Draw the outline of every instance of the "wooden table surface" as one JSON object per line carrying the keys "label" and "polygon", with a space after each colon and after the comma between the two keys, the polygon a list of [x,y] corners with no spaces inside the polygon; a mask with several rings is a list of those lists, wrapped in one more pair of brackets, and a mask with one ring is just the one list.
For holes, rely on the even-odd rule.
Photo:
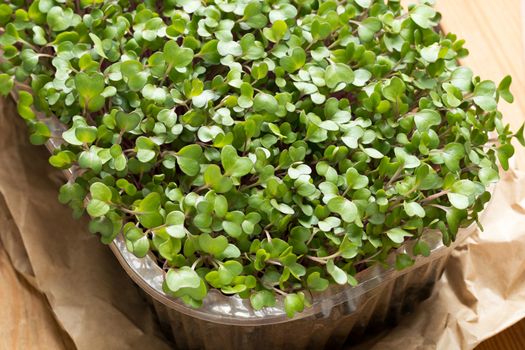
{"label": "wooden table surface", "polygon": [[[505,117],[515,128],[523,122],[525,114],[525,52],[523,44],[523,10],[520,0],[437,0],[437,6],[443,15],[442,23],[445,30],[453,32],[466,39],[471,55],[463,62],[484,78],[498,81],[506,75],[511,74],[514,80],[512,90],[516,98],[515,104],[502,106]],[[62,332],[51,315],[47,301],[24,279],[19,276],[13,268],[4,249],[0,243],[0,308],[2,316],[11,319],[13,327],[6,329],[0,329],[0,349],[60,349],[65,347],[61,338]],[[518,350],[525,349],[525,320],[481,344],[476,350]]]}
{"label": "wooden table surface", "polygon": [[[525,23],[524,12],[525,1],[511,0],[437,0],[437,6],[444,16],[442,21],[444,30],[455,33],[466,40],[466,46],[470,51],[470,56],[464,59],[463,63],[471,68],[484,79],[491,79],[498,82],[505,76],[510,74],[513,78],[512,91],[515,97],[515,101],[512,105],[506,104],[502,105],[501,109],[507,121],[512,124],[515,130],[525,120],[525,63],[524,30]],[[475,350],[520,350],[525,349],[525,319],[516,325],[479,345]],[[520,165],[525,163],[525,152],[519,153]]]}

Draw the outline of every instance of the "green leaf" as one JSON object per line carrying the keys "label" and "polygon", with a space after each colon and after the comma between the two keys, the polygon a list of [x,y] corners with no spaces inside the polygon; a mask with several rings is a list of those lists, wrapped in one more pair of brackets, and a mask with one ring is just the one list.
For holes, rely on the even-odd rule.
{"label": "green leaf", "polygon": [[221,235],[214,238],[207,234],[208,233],[204,233],[200,235],[199,234],[198,239],[200,248],[206,253],[210,254],[216,257],[218,257],[225,251],[228,246],[228,241],[226,237]]}
{"label": "green leaf", "polygon": [[45,123],[41,122],[37,122],[30,125],[29,129],[31,133],[29,140],[30,140],[31,144],[36,145],[41,145],[47,142],[50,137],[51,137],[51,132],[49,128]]}
{"label": "green leaf", "polygon": [[269,259],[270,258],[270,254],[269,254],[263,249],[258,249],[256,252],[256,258],[254,262],[254,268],[258,271],[260,271],[264,269],[265,265],[265,261]]}
{"label": "green leaf", "polygon": [[240,275],[243,271],[243,265],[237,261],[234,260],[224,261],[223,267],[228,270],[231,274],[232,276],[236,276]]}
{"label": "green leaf", "polygon": [[241,225],[238,223],[230,221],[222,221],[222,226],[225,232],[230,236],[235,238],[239,238],[242,236],[243,232]]}
{"label": "green leaf", "polygon": [[0,24],[3,25],[7,24],[11,18],[13,11],[9,5],[7,4],[0,4]]}
{"label": "green leaf", "polygon": [[395,103],[399,104],[401,98],[404,94],[406,90],[406,85],[399,77],[395,77],[390,80],[389,84],[383,87],[382,92],[384,97],[388,100]]}
{"label": "green leaf", "polygon": [[185,146],[177,152],[177,161],[179,166],[184,173],[190,176],[196,176],[200,171],[200,159],[202,155],[202,148],[198,145],[194,144]]}
{"label": "green leaf", "polygon": [[448,193],[447,195],[450,202],[455,208],[460,209],[466,209],[469,205],[469,197],[462,194],[454,193]]}
{"label": "green leaf", "polygon": [[238,42],[231,40],[227,41],[219,41],[217,46],[217,50],[220,55],[222,56],[226,56],[230,55],[235,56],[241,56],[243,52],[241,45]]}
{"label": "green leaf", "polygon": [[216,216],[220,218],[224,217],[227,214],[228,210],[228,203],[227,198],[221,195],[217,195],[215,198],[214,203],[214,211]]}
{"label": "green leaf", "polygon": [[525,139],[524,134],[525,128],[525,124],[522,124],[519,130],[513,135],[518,141],[522,146],[525,146]]}
{"label": "green leaf", "polygon": [[339,248],[342,257],[346,259],[351,259],[355,257],[359,254],[359,245],[347,239],[349,237],[345,237]]}
{"label": "green leaf", "polygon": [[269,113],[275,113],[277,110],[279,106],[277,101],[274,96],[270,95],[271,94],[263,93],[261,92],[256,95],[253,102],[253,109],[258,112],[259,111],[265,111]]}
{"label": "green leaf", "polygon": [[94,46],[94,51],[100,56],[107,59],[108,58],[105,53],[104,51],[103,44],[101,40],[98,36],[93,33],[89,33],[89,36],[93,42]]}
{"label": "green leaf", "polygon": [[97,134],[97,128],[95,127],[84,127],[78,126],[80,127],[75,128],[75,135],[77,139],[81,142],[86,144],[90,144],[96,140]]}
{"label": "green leaf", "polygon": [[337,284],[344,285],[348,282],[348,276],[346,272],[345,272],[335,264],[333,260],[328,260],[326,265],[326,269],[327,271]]}
{"label": "green leaf", "polygon": [[175,40],[171,40],[166,42],[163,49],[164,57],[166,63],[173,67],[181,68],[189,65],[193,60],[194,53],[190,48],[180,47]]}
{"label": "green leaf", "polygon": [[419,203],[415,202],[404,202],[403,206],[408,216],[413,217],[413,216],[417,216],[422,218],[425,217],[425,211],[421,205]]}
{"label": "green leaf", "polygon": [[85,108],[92,112],[98,111],[103,107],[105,100],[101,95],[105,87],[104,77],[100,74],[96,73],[92,74],[89,74],[81,72],[75,76],[75,84],[79,94],[80,100],[80,104]]}
{"label": "green leaf", "polygon": [[372,76],[371,72],[367,70],[363,69],[358,69],[354,71],[354,79],[352,83],[354,86],[361,87],[365,86]]}
{"label": "green leaf", "polygon": [[413,235],[412,234],[400,228],[391,228],[393,229],[389,229],[386,233],[389,238],[395,243],[400,244],[404,242],[405,238],[406,237],[410,237]]}
{"label": "green leaf", "polygon": [[139,222],[146,228],[150,229],[158,227],[164,223],[164,218],[160,212],[161,200],[160,195],[156,192],[151,192],[145,197],[140,202],[138,206],[137,210],[140,214],[137,215]]}
{"label": "green leaf", "polygon": [[124,132],[128,132],[133,130],[138,126],[141,121],[141,117],[138,113],[134,112],[129,114],[119,111],[117,113],[115,118],[117,127],[122,131]]}
{"label": "green leaf", "polygon": [[429,63],[433,63],[437,61],[439,57],[439,55],[441,48],[439,44],[435,43],[430,46],[422,48],[420,51],[421,56],[425,61]]}
{"label": "green leaf", "polygon": [[416,24],[422,28],[427,29],[431,29],[436,23],[432,20],[436,15],[436,11],[431,7],[427,5],[421,4],[414,7],[410,10],[410,17]]}
{"label": "green leaf", "polygon": [[213,40],[208,41],[202,45],[201,49],[198,54],[199,57],[202,57],[205,62],[209,64],[218,64],[220,61],[221,56],[218,52],[217,48],[218,44],[218,40],[215,39]]}
{"label": "green leaf", "polygon": [[220,288],[227,285],[231,283],[234,277],[228,270],[221,266],[216,270],[211,271],[205,275],[205,278],[208,283],[215,288]]}
{"label": "green leaf", "polygon": [[303,311],[304,309],[304,294],[301,292],[297,293],[290,293],[286,295],[284,302],[284,308],[286,313],[288,317],[292,318],[295,314]]}
{"label": "green leaf", "polygon": [[99,233],[101,236],[101,241],[104,243],[108,243],[112,241],[116,236],[113,224],[111,220],[106,217],[99,217],[91,219],[88,226],[89,232],[94,233],[92,234]]}
{"label": "green leaf", "polygon": [[310,30],[313,37],[313,39],[317,41],[326,39],[331,33],[332,32],[332,28],[328,22],[322,21],[316,19],[313,22]]}
{"label": "green leaf", "polygon": [[496,110],[497,106],[497,102],[496,101],[493,97],[487,96],[476,96],[475,98],[474,96],[474,101],[479,107],[488,112]]}
{"label": "green leaf", "polygon": [[486,80],[479,83],[475,86],[474,93],[475,96],[492,96],[495,94],[496,90],[496,86],[493,81]]}
{"label": "green leaf", "polygon": [[485,191],[485,187],[479,183],[470,180],[464,179],[456,182],[452,185],[451,190],[456,193],[460,193],[466,195],[470,197],[472,196],[476,196],[481,194]]}
{"label": "green leaf", "polygon": [[251,2],[244,8],[244,18],[246,18],[246,24],[252,28],[259,29],[263,28],[267,25],[268,21],[267,17],[262,13],[262,7],[260,3],[256,2]]}
{"label": "green leaf", "polygon": [[288,27],[285,21],[281,19],[280,19],[278,20],[277,20],[273,23],[271,28],[264,28],[263,31],[265,38],[272,42],[277,43],[284,38],[285,35],[288,29]]}
{"label": "green leaf", "polygon": [[154,101],[159,104],[164,103],[167,97],[168,96],[166,91],[162,88],[161,87],[157,87],[151,84],[147,84],[142,88],[141,92],[144,97],[146,99]]}
{"label": "green leaf", "polygon": [[154,142],[149,138],[142,136],[136,139],[137,159],[141,162],[146,163],[154,159],[156,155],[155,146],[156,146]]}
{"label": "green leaf", "polygon": [[295,214],[295,212],[293,208],[288,205],[284,203],[278,203],[275,199],[271,199],[273,200],[270,200],[270,204],[277,210],[283,214],[287,215],[291,215]]}
{"label": "green leaf", "polygon": [[372,3],[372,0],[355,0],[356,3],[363,8],[369,8]]}
{"label": "green leaf", "polygon": [[500,163],[504,171],[509,169],[509,164],[508,160],[513,156],[514,152],[514,147],[510,144],[506,144],[497,148],[497,156]]}
{"label": "green leaf", "polygon": [[257,291],[252,294],[251,294],[250,298],[251,306],[256,310],[260,310],[266,307],[271,307],[275,306],[276,302],[276,299],[274,293],[268,290],[264,290]]}
{"label": "green leaf", "polygon": [[66,183],[60,187],[59,196],[58,198],[60,203],[65,204],[69,203],[73,201],[77,201],[82,202],[86,194],[84,188],[80,185],[76,183]]}
{"label": "green leaf", "polygon": [[210,164],[206,169],[204,173],[204,178],[205,184],[211,188],[218,193],[225,193],[230,191],[233,185],[233,184],[230,178],[224,176],[221,172],[220,167],[214,164]]}
{"label": "green leaf", "polygon": [[90,192],[93,199],[96,199],[105,202],[110,202],[112,197],[112,193],[109,187],[104,184],[105,183],[99,182],[94,182],[90,187]]}
{"label": "green leaf", "polygon": [[414,264],[414,261],[409,255],[405,254],[400,254],[396,256],[396,259],[395,266],[397,270],[402,270],[411,266]]}
{"label": "green leaf", "polygon": [[76,154],[70,151],[61,151],[49,157],[49,163],[56,168],[65,169],[69,168],[76,159]]}
{"label": "green leaf", "polygon": [[250,173],[253,167],[253,163],[250,159],[238,156],[237,152],[233,146],[228,145],[222,148],[221,155],[221,162],[226,173],[231,176],[240,177]]}
{"label": "green leaf", "polygon": [[239,285],[231,286],[225,286],[221,288],[221,291],[225,294],[236,294],[241,293],[246,290],[246,286],[242,284],[237,284]]}
{"label": "green leaf", "polygon": [[371,41],[374,37],[376,33],[380,31],[382,27],[382,22],[378,18],[372,17],[368,17],[361,22],[358,27],[358,33],[359,37],[363,42],[367,42]]}
{"label": "green leaf", "polygon": [[485,111],[494,111],[497,107],[497,103],[495,98],[496,88],[495,84],[491,81],[482,81],[475,87],[474,92],[474,97],[473,99],[476,104]]}
{"label": "green leaf", "polygon": [[98,155],[94,150],[90,149],[89,151],[85,151],[80,154],[79,159],[79,166],[82,168],[87,169],[91,169],[96,173],[100,172],[100,171],[102,167],[102,161]]}
{"label": "green leaf", "polygon": [[351,84],[354,79],[354,73],[350,67],[344,64],[338,63],[329,65],[326,69],[325,74],[325,79],[326,85],[330,88],[335,88],[339,83]]}
{"label": "green leaf", "polygon": [[303,67],[306,61],[306,55],[305,51],[301,48],[294,48],[292,51],[290,56],[284,56],[280,58],[280,66],[284,69],[289,73],[293,73]]}
{"label": "green leaf", "polygon": [[354,168],[349,168],[346,173],[346,177],[347,187],[350,188],[357,190],[358,189],[364,188],[368,185],[369,181],[367,176],[363,175],[360,175],[356,169]]}
{"label": "green leaf", "polygon": [[3,96],[7,96],[13,87],[14,83],[14,79],[10,76],[8,74],[2,73],[0,75],[0,94]]}
{"label": "green leaf", "polygon": [[141,238],[131,242],[132,241],[126,241],[126,244],[128,248],[133,254],[139,258],[142,258],[146,256],[149,251],[150,247],[150,242],[147,236],[145,236]]}
{"label": "green leaf", "polygon": [[295,167],[290,167],[288,170],[288,176],[293,179],[297,179],[301,176],[304,175],[308,175],[312,173],[312,169],[307,165],[305,164],[301,164]]}
{"label": "green leaf", "polygon": [[[17,110],[21,117],[26,120],[34,120],[36,117],[32,107],[34,101],[33,96],[29,93],[25,91],[19,91],[18,94],[18,101]],[[12,87],[12,83],[11,81],[11,85],[10,90]]]}
{"label": "green leaf", "polygon": [[165,223],[166,227],[166,231],[171,237],[176,238],[182,238],[186,237],[186,231],[184,226],[185,218],[185,214],[179,211],[171,211],[166,217]]}
{"label": "green leaf", "polygon": [[354,203],[347,199],[343,197],[338,196],[331,199],[328,203],[328,208],[333,212],[339,214],[344,221],[349,223],[353,223],[359,219],[359,215],[357,207]]}
{"label": "green leaf", "polygon": [[86,208],[88,213],[91,217],[100,217],[108,213],[110,209],[109,205],[103,201],[97,199],[93,199],[91,200],[90,200]]}
{"label": "green leaf", "polygon": [[170,291],[175,292],[183,288],[198,288],[201,283],[201,280],[198,274],[193,270],[186,266],[184,266],[179,269],[171,269],[167,272],[166,277],[166,283]]}
{"label": "green leaf", "polygon": [[428,244],[425,242],[420,240],[414,245],[413,250],[414,255],[421,255],[427,257],[430,255],[430,248]]}
{"label": "green leaf", "polygon": [[416,113],[414,117],[414,121],[417,129],[421,132],[426,132],[433,126],[437,126],[441,124],[441,116],[437,111],[429,109],[425,109]]}
{"label": "green leaf", "polygon": [[370,157],[376,159],[382,159],[384,156],[381,152],[373,148],[364,148],[363,151],[364,152]]}
{"label": "green leaf", "polygon": [[467,210],[460,210],[456,208],[450,208],[446,214],[446,219],[450,233],[449,235],[444,235],[443,239],[445,244],[450,243],[446,241],[450,241],[450,235],[455,236],[458,231],[460,226],[467,217]]}
{"label": "green leaf", "polygon": [[506,102],[511,103],[514,101],[514,97],[510,91],[510,86],[512,82],[512,77],[510,76],[506,76],[500,83],[497,89],[499,94]]}
{"label": "green leaf", "polygon": [[492,168],[485,167],[480,169],[478,175],[480,180],[483,185],[487,186],[498,181],[499,180],[499,176],[498,171]]}
{"label": "green leaf", "polygon": [[129,60],[121,63],[120,68],[122,74],[128,84],[129,88],[133,91],[139,91],[143,89],[147,81],[149,74],[146,70],[145,72],[143,65],[139,62],[134,60]]}
{"label": "green leaf", "polygon": [[175,0],[173,3],[177,4],[178,6],[182,6],[183,11],[187,13],[192,13],[199,9],[202,5],[200,1],[198,0]]}
{"label": "green leaf", "polygon": [[458,171],[460,168],[460,163],[459,165],[460,160],[464,157],[465,153],[465,149],[463,145],[458,143],[450,143],[445,146],[443,154],[443,158],[446,166],[452,171]]}
{"label": "green leaf", "polygon": [[471,69],[466,67],[457,67],[453,72],[451,78],[451,83],[462,91],[467,92],[471,92],[473,74]]}
{"label": "green leaf", "polygon": [[310,290],[318,292],[322,292],[328,288],[329,282],[328,280],[321,277],[319,272],[312,272],[312,273],[308,275],[307,281],[307,285]]}
{"label": "green leaf", "polygon": [[281,3],[277,5],[270,11],[269,16],[270,22],[274,23],[275,22],[279,20],[283,20],[292,19],[296,17],[298,12],[296,8],[291,4],[287,3]]}
{"label": "green leaf", "polygon": [[52,31],[60,32],[65,30],[71,26],[76,26],[80,21],[80,16],[73,13],[73,9],[69,8],[64,9],[58,6],[53,6],[47,13],[47,22]]}
{"label": "green leaf", "polygon": [[[131,223],[129,223],[124,226],[123,233],[126,243],[128,250],[138,257],[141,258],[147,255],[150,247],[150,241],[146,235],[144,235],[143,231]],[[113,228],[110,230],[113,231]]]}
{"label": "green leaf", "polygon": [[451,188],[451,192],[447,193],[448,198],[453,206],[458,209],[465,209],[474,202],[477,197],[485,192],[485,188],[482,184],[469,180],[463,179],[465,180],[460,180],[454,183]]}

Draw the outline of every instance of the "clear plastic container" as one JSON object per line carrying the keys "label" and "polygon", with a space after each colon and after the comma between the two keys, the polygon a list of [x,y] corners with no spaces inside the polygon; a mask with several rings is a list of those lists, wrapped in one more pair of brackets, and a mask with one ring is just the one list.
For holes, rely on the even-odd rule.
{"label": "clear plastic container", "polygon": [[[249,302],[236,296],[226,296],[216,290],[210,290],[201,308],[195,309],[187,306],[179,300],[170,297],[162,291],[163,271],[150,256],[139,259],[127,251],[123,238],[119,236],[111,246],[113,252],[129,275],[143,291],[155,309],[163,328],[179,349],[331,349],[358,343],[368,333],[397,323],[401,315],[414,309],[419,302],[429,297],[436,281],[440,278],[447,260],[454,247],[477,228],[473,225],[460,231],[455,242],[449,247],[443,246],[439,232],[428,231],[423,238],[431,248],[431,255],[427,257],[417,257],[414,266],[401,271],[376,265],[357,274],[359,285],[355,287],[345,286],[332,286],[325,292],[312,295],[312,306],[290,320],[286,315],[280,299],[275,307],[257,311],[252,309]],[[407,253],[411,252],[412,241],[398,249]]]}
{"label": "clear plastic container", "polygon": [[[377,265],[356,274],[359,283],[356,287],[332,285],[324,292],[310,295],[313,305],[291,319],[287,317],[280,298],[275,307],[256,311],[251,308],[249,300],[244,300],[236,296],[227,296],[214,289],[210,290],[201,308],[195,309],[187,306],[181,301],[165,294],[162,288],[164,272],[151,256],[138,258],[128,251],[123,237],[119,235],[109,246],[124,269],[140,288],[155,310],[164,331],[179,349],[334,349],[359,343],[366,335],[397,323],[402,315],[413,310],[419,302],[429,297],[436,282],[442,274],[448,258],[455,247],[477,229],[474,224],[460,230],[454,243],[447,247],[443,245],[440,232],[429,230],[422,237],[432,251],[429,257],[416,256],[414,265],[401,271]],[[56,118],[48,118],[45,123],[53,130],[64,130]],[[396,251],[411,254],[413,242],[408,241]],[[60,145],[52,138],[46,145],[52,151]],[[389,266],[393,264],[394,254],[390,254]],[[66,171],[66,177],[71,177],[71,171]]]}

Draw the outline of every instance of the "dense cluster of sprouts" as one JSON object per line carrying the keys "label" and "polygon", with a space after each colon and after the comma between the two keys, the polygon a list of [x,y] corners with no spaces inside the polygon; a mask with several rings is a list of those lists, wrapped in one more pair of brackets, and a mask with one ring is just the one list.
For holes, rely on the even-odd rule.
{"label": "dense cluster of sprouts", "polygon": [[[284,308],[290,317],[303,310],[309,298],[305,291],[321,292],[331,284],[356,284],[355,273],[376,262],[384,261],[389,253],[408,239],[415,241],[413,254],[397,254],[396,268],[411,266],[415,254],[427,255],[429,248],[420,238],[426,229],[439,229],[446,244],[453,240],[459,228],[473,222],[490,197],[486,187],[498,179],[497,159],[505,170],[514,151],[510,141],[514,136],[523,141],[522,130],[513,135],[497,108],[499,98],[512,101],[509,76],[499,84],[477,78],[468,68],[459,66],[457,60],[467,54],[463,41],[435,30],[440,16],[426,1],[403,10],[398,0],[330,0],[169,0],[165,1],[39,0],[0,3],[0,94],[16,93],[19,114],[28,122],[32,143],[41,144],[55,137],[62,143],[49,160],[54,167],[73,170],[74,178],[60,189],[60,201],[71,204],[77,216],[86,211],[91,217],[90,229],[108,243],[121,233],[130,251],[140,258],[150,253],[166,271],[165,291],[192,306],[199,306],[210,287],[251,300],[254,310],[276,304],[276,293],[284,295]],[[67,131],[54,135],[36,113],[59,118]]]}

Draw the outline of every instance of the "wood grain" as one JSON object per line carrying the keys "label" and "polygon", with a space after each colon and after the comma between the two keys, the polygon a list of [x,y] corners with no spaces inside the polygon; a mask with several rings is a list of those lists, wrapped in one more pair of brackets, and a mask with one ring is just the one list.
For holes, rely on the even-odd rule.
{"label": "wood grain", "polygon": [[[511,104],[504,103],[499,106],[505,118],[516,130],[525,118],[525,55],[523,27],[524,23],[522,2],[518,0],[438,0],[437,5],[438,10],[443,13],[442,25],[446,31],[456,33],[461,38],[466,39],[466,46],[470,51],[470,55],[462,61],[484,79],[490,79],[498,82],[505,76],[510,74],[513,78],[513,84],[511,89],[515,97],[515,102]],[[525,320],[479,345],[475,350],[520,350],[525,349]],[[525,159],[523,149],[519,147],[518,151],[519,167],[524,169]]]}
{"label": "wood grain", "polygon": [[52,316],[46,298],[16,273],[3,247],[0,242],[0,309],[3,320],[2,324],[10,326],[0,328],[0,349],[18,350],[47,349],[66,349],[63,333]]}
{"label": "wood grain", "polygon": [[525,321],[521,321],[512,327],[497,335],[485,341],[476,348],[476,350],[520,350],[525,349]]}
{"label": "wood grain", "polygon": [[[69,337],[58,324],[54,317],[46,297],[34,287],[34,275],[19,232],[17,227],[2,194],[0,192],[0,316],[2,320],[0,331],[0,349],[19,350],[55,349],[60,350],[73,349],[74,345]],[[17,258],[15,262],[10,259],[7,251]]]}
{"label": "wood grain", "polygon": [[509,122],[518,127],[524,121],[525,99],[521,97],[525,94],[525,65],[524,56],[525,52],[522,32],[523,28],[522,5],[520,0],[438,0],[437,7],[443,14],[442,25],[447,32],[457,33],[458,37],[466,40],[466,46],[470,51],[470,55],[461,62],[470,67],[484,79],[490,79],[498,82],[505,76],[510,74],[513,78],[512,90],[516,98],[514,103],[510,105],[506,103],[501,104],[500,108]]}
{"label": "wood grain", "polygon": [[[500,102],[499,108],[503,114],[506,121],[510,123],[514,130],[518,129],[525,119],[525,52],[523,30],[523,1],[517,0],[438,0],[436,6],[443,15],[442,24],[445,31],[455,33],[466,42],[466,48],[470,50],[470,55],[461,61],[483,79],[488,79],[498,82],[507,75],[511,75],[513,79],[511,90],[515,97],[514,103],[509,104],[504,101]],[[525,148],[519,147],[516,153],[516,161],[519,169],[525,169]]]}

